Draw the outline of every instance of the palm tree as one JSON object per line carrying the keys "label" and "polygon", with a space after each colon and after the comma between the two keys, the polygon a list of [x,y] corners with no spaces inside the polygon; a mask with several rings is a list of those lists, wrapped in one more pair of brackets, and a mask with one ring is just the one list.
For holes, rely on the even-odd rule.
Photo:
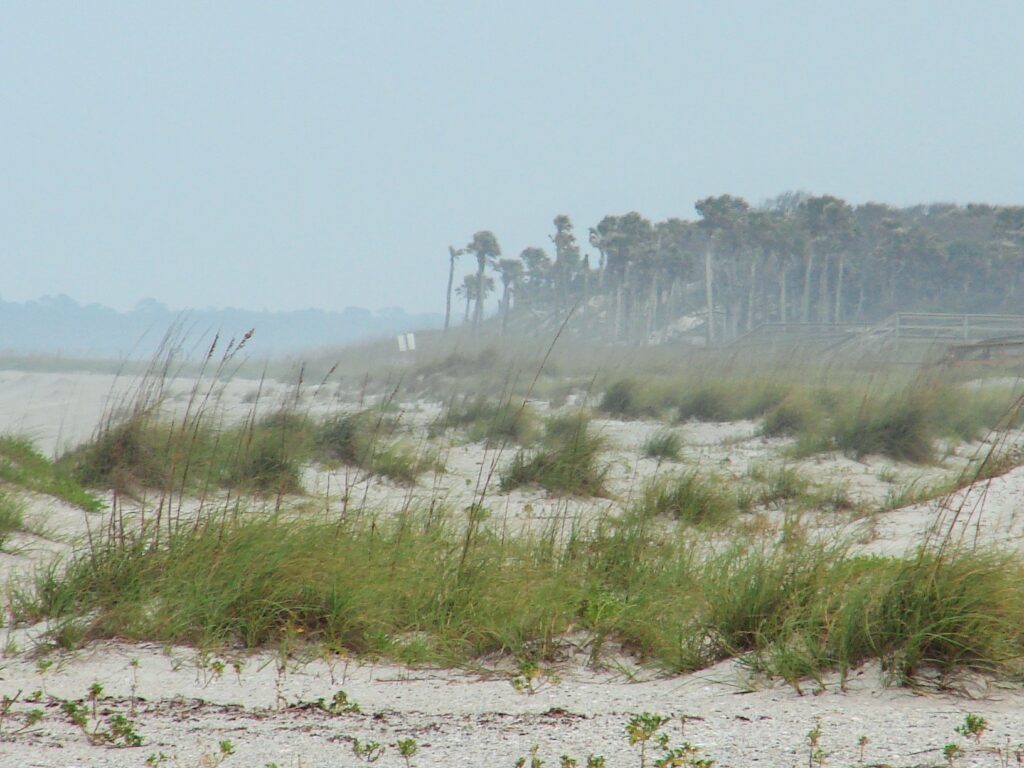
{"label": "palm tree", "polygon": [[465,249],[456,249],[452,246],[449,246],[450,259],[446,298],[446,305],[444,331],[447,332],[450,326],[451,304],[455,264],[458,257],[465,253]]}
{"label": "palm tree", "polygon": [[523,263],[515,259],[502,259],[496,264],[501,278],[503,289],[501,301],[501,311],[502,315],[501,330],[503,335],[506,331],[511,305],[511,295],[518,290],[518,286],[523,274]]}
{"label": "palm tree", "polygon": [[485,273],[486,267],[501,255],[501,250],[495,235],[490,231],[484,230],[475,233],[471,242],[467,245],[465,250],[471,253],[476,257],[478,266],[476,277],[478,285],[475,295],[475,307],[473,321],[474,328],[478,328],[483,316],[483,303],[487,292],[485,284]]}
{"label": "palm tree", "polygon": [[[525,268],[525,284],[522,298],[532,303],[542,304],[546,297],[546,289],[552,268],[552,263],[550,258],[542,248],[534,247],[528,247],[521,252],[520,258]],[[516,297],[518,302],[520,297]]]}
{"label": "palm tree", "polygon": [[732,256],[734,263],[739,251],[745,218],[749,210],[749,205],[744,199],[728,195],[722,195],[717,197],[708,197],[697,202],[694,207],[702,218],[698,225],[707,235],[705,251],[705,292],[708,314],[707,334],[708,344],[714,344],[716,340],[714,325],[714,277],[716,256]]}
{"label": "palm tree", "polygon": [[[466,324],[470,322],[470,311],[471,307],[474,303],[478,306],[481,300],[494,290],[495,285],[492,277],[486,275],[482,282],[477,274],[465,274],[462,285],[456,287],[455,294],[460,297],[465,299],[466,303],[464,318],[463,323]],[[483,290],[483,298],[478,292],[482,284]]]}
{"label": "palm tree", "polygon": [[555,217],[553,222],[557,232],[550,237],[555,247],[555,256],[554,269],[558,285],[557,290],[559,303],[563,308],[569,304],[569,298],[570,286],[580,269],[580,253],[573,230],[572,222],[567,215],[562,214]]}

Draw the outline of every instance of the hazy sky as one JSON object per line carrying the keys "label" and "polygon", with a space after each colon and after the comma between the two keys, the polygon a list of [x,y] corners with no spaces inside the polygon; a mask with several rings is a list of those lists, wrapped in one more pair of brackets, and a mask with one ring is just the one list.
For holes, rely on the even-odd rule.
{"label": "hazy sky", "polygon": [[706,194],[732,192],[756,202],[788,188],[837,194],[856,202],[986,201],[1024,203],[1024,1],[1002,2],[786,2],[329,2],[0,2],[0,298],[19,301],[57,293],[123,308],[150,296],[176,307],[235,306],[276,309],[402,306],[411,311],[443,311],[448,244],[463,245],[477,229],[494,229],[507,255],[546,241],[555,213],[569,213],[582,236],[604,214],[638,210],[653,218],[693,215],[693,201]]}

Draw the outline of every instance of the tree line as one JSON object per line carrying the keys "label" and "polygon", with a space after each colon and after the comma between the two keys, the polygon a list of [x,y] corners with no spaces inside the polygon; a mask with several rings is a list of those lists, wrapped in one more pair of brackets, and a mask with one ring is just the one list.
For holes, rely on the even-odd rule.
{"label": "tree line", "polygon": [[[897,311],[1021,313],[1024,309],[1019,293],[1024,256],[1024,206],[933,204],[900,208],[878,203],[853,205],[835,196],[784,193],[757,207],[734,195],[709,196],[695,203],[696,218],[653,222],[636,212],[606,216],[588,231],[589,252],[584,253],[569,216],[557,215],[548,247],[530,246],[513,259],[504,256],[494,232],[479,230],[463,248],[450,247],[445,329],[452,324],[452,293],[466,303],[462,322],[480,327],[486,297],[500,288],[499,313],[502,330],[517,317],[561,315],[572,306],[589,318],[588,327],[609,339],[643,343],[685,318],[701,318],[709,343],[735,338],[763,323],[819,323],[876,322]],[[455,286],[455,267],[466,256],[474,268]]]}

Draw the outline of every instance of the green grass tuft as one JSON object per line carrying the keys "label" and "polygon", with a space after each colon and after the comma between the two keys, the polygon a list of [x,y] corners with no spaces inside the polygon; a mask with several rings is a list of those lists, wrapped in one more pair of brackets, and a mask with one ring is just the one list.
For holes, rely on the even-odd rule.
{"label": "green grass tuft", "polygon": [[24,504],[12,494],[0,490],[0,550],[4,549],[14,533],[25,530],[24,513]]}
{"label": "green grass tuft", "polygon": [[531,659],[552,658],[571,627],[591,634],[596,654],[605,639],[617,641],[649,663],[674,671],[694,670],[736,655],[757,670],[795,682],[838,668],[844,675],[866,660],[879,659],[896,683],[911,682],[930,669],[948,676],[971,670],[1013,677],[1024,671],[1024,565],[1019,556],[968,548],[891,557],[854,555],[844,545],[815,540],[793,530],[777,542],[740,542],[724,548],[704,544],[705,535],[670,535],[636,515],[559,535],[559,524],[544,532],[511,537],[484,526],[468,539],[463,528],[434,509],[386,518],[363,512],[345,520],[234,518],[218,524],[184,527],[155,544],[146,540],[103,543],[39,574],[33,588],[13,590],[11,610],[17,621],[50,618],[55,628],[74,627],[76,642],[109,637],[213,646],[239,643],[251,648],[303,638],[360,654],[382,654],[407,661],[464,663],[488,653],[504,652]]}
{"label": "green grass tuft", "polygon": [[642,452],[645,457],[665,460],[678,461],[681,455],[682,445],[682,439],[676,431],[669,429],[661,429],[649,437],[642,446]]}
{"label": "green grass tuft", "polygon": [[509,442],[527,446],[535,441],[540,430],[537,418],[532,408],[520,402],[504,401],[497,403],[482,396],[451,404],[441,423],[442,428],[448,426],[465,429],[470,439],[474,441],[484,441],[491,447]]}
{"label": "green grass tuft", "polygon": [[635,512],[643,517],[668,516],[688,525],[715,525],[731,522],[741,510],[741,500],[726,481],[714,476],[703,475],[694,470],[672,478],[657,478],[646,485]]}
{"label": "green grass tuft", "polygon": [[510,464],[501,474],[501,490],[506,491],[528,484],[536,484],[554,493],[565,493],[586,496],[603,496],[607,494],[605,483],[608,467],[600,461],[605,446],[603,438],[590,432],[588,417],[582,413],[548,419],[546,433],[541,446],[533,450],[519,450]]}
{"label": "green grass tuft", "polygon": [[315,438],[314,458],[327,463],[342,463],[361,468],[372,474],[384,476],[401,483],[412,484],[420,474],[431,469],[439,471],[443,469],[435,455],[419,452],[395,438],[397,425],[380,411],[368,410],[329,419],[321,426]]}
{"label": "green grass tuft", "polygon": [[69,473],[46,458],[35,448],[29,439],[12,435],[0,436],[0,479],[26,490],[55,497],[88,511],[99,511],[103,506],[102,502],[83,488]]}

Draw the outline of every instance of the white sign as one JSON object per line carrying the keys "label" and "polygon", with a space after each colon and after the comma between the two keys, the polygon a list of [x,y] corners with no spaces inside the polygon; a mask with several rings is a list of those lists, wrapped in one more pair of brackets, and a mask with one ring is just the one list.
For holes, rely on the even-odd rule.
{"label": "white sign", "polygon": [[397,336],[399,350],[400,354],[409,351],[413,351],[416,349],[415,336],[413,333],[405,333]]}

